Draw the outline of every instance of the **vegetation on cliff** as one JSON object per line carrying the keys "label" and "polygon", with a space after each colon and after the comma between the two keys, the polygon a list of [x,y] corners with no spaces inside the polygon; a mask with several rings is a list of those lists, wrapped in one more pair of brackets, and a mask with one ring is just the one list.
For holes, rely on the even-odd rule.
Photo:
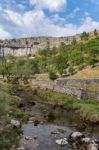
{"label": "vegetation on cliff", "polygon": [[[78,43],[74,42],[70,45],[66,45],[63,43],[61,43],[59,48],[53,47],[55,48],[50,48],[50,46],[49,46],[44,49],[39,51],[38,55],[37,55],[34,57],[24,57],[18,58],[13,56],[9,56],[8,58],[2,60],[0,64],[0,72],[3,76],[7,76],[7,77],[11,76],[20,77],[29,77],[34,75],[35,74],[40,73],[44,73],[49,72],[49,76],[52,73],[57,76],[58,74],[59,76],[64,74],[68,76],[69,75],[75,74],[76,72],[89,65],[92,65],[98,62],[99,62],[99,36],[97,36],[93,39],[89,40],[87,40],[87,42]],[[85,33],[83,33],[82,36],[86,39]]]}

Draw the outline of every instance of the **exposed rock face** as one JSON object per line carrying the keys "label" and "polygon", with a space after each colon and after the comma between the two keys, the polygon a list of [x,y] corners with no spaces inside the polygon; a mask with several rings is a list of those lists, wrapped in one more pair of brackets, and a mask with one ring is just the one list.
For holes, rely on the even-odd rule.
{"label": "exposed rock face", "polygon": [[[38,49],[43,49],[48,46],[51,48],[54,47],[59,47],[60,43],[62,43],[62,42],[66,44],[66,45],[71,44],[74,40],[75,38],[77,42],[81,41],[81,34],[77,34],[77,35],[65,37],[39,37],[23,38],[18,39],[4,40],[0,40],[0,57],[3,57],[8,55],[9,54],[17,56],[24,56],[32,54],[32,55],[38,52],[40,50]],[[89,35],[89,37],[93,38],[94,36],[94,32],[90,32]],[[99,34],[99,31],[97,31],[97,34]]]}
{"label": "exposed rock face", "polygon": [[[59,46],[63,41],[66,45],[71,44],[72,40],[73,42],[74,37],[72,36],[70,37],[40,37],[28,38],[20,39],[4,40],[0,40],[0,56],[3,57],[8,55],[9,54],[17,56],[25,56],[31,54],[32,54],[32,55],[36,53],[41,49],[43,49],[48,46],[51,48],[54,47],[59,47]],[[78,42],[80,39],[80,35],[76,35],[75,37]]]}

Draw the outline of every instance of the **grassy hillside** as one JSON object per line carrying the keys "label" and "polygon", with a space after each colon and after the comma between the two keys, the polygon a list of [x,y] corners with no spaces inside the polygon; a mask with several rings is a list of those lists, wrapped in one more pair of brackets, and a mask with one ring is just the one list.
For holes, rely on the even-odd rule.
{"label": "grassy hillside", "polygon": [[61,43],[59,48],[53,47],[55,48],[50,48],[50,45],[44,49],[39,51],[38,55],[37,55],[34,57],[25,57],[18,58],[11,56],[10,56],[2,61],[1,60],[0,67],[0,72],[3,76],[7,75],[5,76],[28,77],[35,75],[33,74],[49,73],[51,78],[54,80],[58,76],[64,75],[64,74],[68,76],[68,75],[72,75],[86,67],[86,66],[95,64],[95,63],[99,62],[99,36],[97,36],[93,39],[89,39],[89,40],[83,37],[82,41],[87,41],[84,43],[76,43],[75,39],[74,42],[70,45],[66,45],[63,43]]}
{"label": "grassy hillside", "polygon": [[67,78],[72,79],[95,79],[99,78],[99,66],[95,67],[93,67],[93,68],[89,66],[90,67],[87,67],[77,72],[76,74],[69,77]]}

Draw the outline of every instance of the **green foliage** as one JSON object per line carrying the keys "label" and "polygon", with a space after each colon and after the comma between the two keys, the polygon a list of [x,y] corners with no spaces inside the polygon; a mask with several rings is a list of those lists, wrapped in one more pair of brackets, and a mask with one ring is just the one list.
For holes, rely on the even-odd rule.
{"label": "green foliage", "polygon": [[76,38],[74,36],[72,43],[73,45],[77,44]]}
{"label": "green foliage", "polygon": [[57,79],[57,76],[55,72],[50,72],[49,75],[49,79],[54,81],[55,80]]}
{"label": "green foliage", "polygon": [[83,32],[81,36],[82,41],[84,38],[84,40],[88,40],[89,34],[90,33]]}
{"label": "green foliage", "polygon": [[97,33],[98,35],[96,28],[94,31],[94,35],[97,36]]}
{"label": "green foliage", "polygon": [[[33,58],[29,57],[31,58],[25,57],[27,58],[18,58],[11,56],[0,62],[0,75],[1,73],[4,78],[4,76],[9,77],[11,76],[23,78],[28,78],[34,75],[34,74],[50,72],[55,72],[53,73],[62,75],[64,72],[64,70],[68,70],[71,65],[73,69],[75,67],[79,69],[87,66],[88,65],[93,64],[99,62],[99,36],[95,37],[97,38],[88,41],[87,43],[83,44],[76,43],[75,39],[74,37],[73,43],[69,45],[66,45],[63,43],[62,42],[58,48],[54,47],[55,48],[51,48],[48,46],[44,49],[40,51],[39,50],[39,55],[38,55]],[[87,40],[85,39],[88,38],[89,34],[85,32],[83,32],[82,37],[83,40]]]}
{"label": "green foliage", "polygon": [[37,93],[36,94],[42,98],[43,98],[43,100],[47,103],[56,104],[64,106],[64,108],[68,110],[68,109],[70,110],[71,109],[75,109],[79,111],[80,115],[86,119],[87,121],[89,121],[87,120],[92,121],[92,117],[93,118],[97,119],[95,118],[99,117],[99,105],[97,105],[97,102],[88,100],[89,99],[83,99],[85,100],[78,101],[75,97],[66,95],[52,91],[48,90],[44,91],[46,90],[37,89]]}
{"label": "green foliage", "polygon": [[23,111],[24,110],[22,110],[18,108],[18,104],[20,100],[19,101],[18,97],[12,95],[12,86],[10,84],[2,82],[1,80],[0,82],[0,120],[3,124],[4,123],[2,132],[0,132],[0,150],[2,150],[7,149],[7,150],[11,149],[12,145],[16,145],[14,146],[17,147],[19,146],[19,136],[21,132],[21,129],[20,128],[16,129],[12,128],[9,124],[11,120],[11,118],[15,118],[19,120],[19,118],[25,117],[23,116],[25,115]]}
{"label": "green foliage", "polygon": [[62,54],[61,54],[57,56],[56,56],[54,60],[55,64],[56,67],[59,73],[62,74],[64,69],[67,67],[67,56]]}
{"label": "green foliage", "polygon": [[75,71],[73,67],[70,67],[68,71],[71,75],[73,75]]}

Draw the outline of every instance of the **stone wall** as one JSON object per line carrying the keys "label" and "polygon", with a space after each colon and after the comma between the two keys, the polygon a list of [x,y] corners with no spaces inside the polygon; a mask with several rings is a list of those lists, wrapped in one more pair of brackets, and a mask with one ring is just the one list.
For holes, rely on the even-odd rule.
{"label": "stone wall", "polygon": [[59,81],[58,79],[56,83],[58,86],[65,87],[63,86],[68,87],[66,86],[72,87],[76,87],[76,89],[78,89],[82,91],[82,90],[85,91],[82,97],[92,100],[99,100],[99,92],[94,91],[94,88],[93,91],[88,91],[86,88],[87,85],[89,85],[89,86],[93,84],[96,85],[94,84],[99,84],[99,79],[59,79]]}
{"label": "stone wall", "polygon": [[80,82],[81,85],[88,84],[92,84],[96,83],[99,84],[99,79],[59,79],[58,81],[57,79],[57,83],[56,81],[57,85],[66,86],[74,84],[79,84]]}
{"label": "stone wall", "polygon": [[31,82],[32,86],[35,86],[45,90],[47,89],[52,90],[57,92],[62,93],[69,95],[72,95],[77,97],[77,99],[85,99],[94,100],[98,100],[99,102],[99,92],[89,92],[83,89],[71,86],[69,83],[75,82],[77,85],[80,81],[82,83],[80,84],[91,83],[96,83],[98,81],[99,84],[99,79],[95,80],[78,80],[80,79],[76,80],[75,79],[73,80],[65,80],[67,81],[63,80],[60,80],[55,83],[48,83],[40,81],[35,82],[33,81],[34,82],[30,81],[30,84]]}
{"label": "stone wall", "polygon": [[76,96],[78,100],[79,99],[84,98],[86,94],[84,90],[78,89],[74,87],[62,86],[60,86],[56,84],[52,83],[40,82],[41,81],[37,82],[39,81],[35,82],[33,81],[32,83],[30,80],[30,84],[31,82],[33,87],[34,86],[41,88],[39,89],[43,89],[46,90],[47,89],[55,91],[60,93],[64,93],[64,94]]}

